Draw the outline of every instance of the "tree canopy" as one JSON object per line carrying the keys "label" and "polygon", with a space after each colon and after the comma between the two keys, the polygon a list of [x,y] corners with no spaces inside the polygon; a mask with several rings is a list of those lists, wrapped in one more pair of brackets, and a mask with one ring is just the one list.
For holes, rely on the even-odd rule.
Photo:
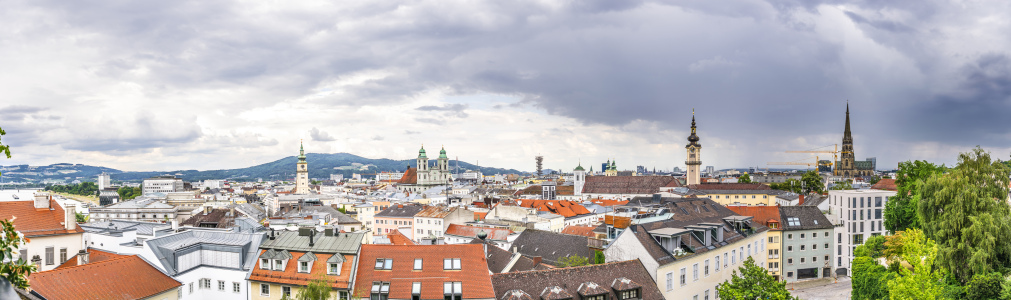
{"label": "tree canopy", "polygon": [[22,289],[26,289],[30,286],[27,279],[30,274],[36,271],[35,265],[28,262],[26,258],[20,257],[14,261],[14,256],[22,245],[26,245],[28,241],[23,235],[16,231],[12,220],[0,220],[0,276],[8,281],[15,287]]}
{"label": "tree canopy", "polygon": [[46,187],[45,190],[57,192],[62,193],[67,193],[76,195],[89,196],[93,196],[97,194],[98,190],[98,186],[93,182],[82,182],[78,184],[62,185],[54,185]]}
{"label": "tree canopy", "polygon": [[884,210],[884,226],[888,231],[893,232],[909,229],[920,228],[921,224],[917,211],[920,199],[920,189],[925,181],[933,176],[942,174],[946,169],[943,165],[937,165],[924,161],[915,161],[899,162],[895,183],[897,188],[897,193],[886,202],[886,206]]}
{"label": "tree canopy", "polygon": [[752,183],[752,181],[750,175],[746,173],[745,173],[739,177],[738,178],[738,182],[741,183]]}
{"label": "tree canopy", "polygon": [[853,189],[852,185],[849,180],[845,180],[843,181],[835,182],[834,186],[829,189],[831,190],[849,190]]}
{"label": "tree canopy", "polygon": [[769,275],[767,270],[757,265],[754,260],[750,255],[738,270],[734,270],[731,279],[717,286],[718,295],[722,298],[727,299],[777,299],[781,300],[790,299],[799,299],[792,296],[785,287],[785,282],[776,280],[772,275]]}
{"label": "tree canopy", "polygon": [[319,275],[314,276],[306,286],[299,289],[293,299],[296,300],[321,300],[336,299],[336,296],[331,294],[332,289],[328,282],[326,275],[319,274]]}
{"label": "tree canopy", "polygon": [[978,147],[967,153],[961,153],[956,167],[948,174],[931,176],[922,187],[918,208],[923,230],[926,236],[936,241],[939,247],[937,254],[939,264],[954,274],[958,281],[964,284],[978,274],[984,274],[1005,269],[1011,265],[1011,226],[1011,208],[1008,204],[1009,169],[1006,165],[991,158],[989,153]]}

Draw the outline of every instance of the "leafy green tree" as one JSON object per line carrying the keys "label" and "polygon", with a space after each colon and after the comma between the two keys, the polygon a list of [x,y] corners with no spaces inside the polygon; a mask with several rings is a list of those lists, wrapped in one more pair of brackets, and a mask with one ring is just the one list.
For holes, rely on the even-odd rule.
{"label": "leafy green tree", "polygon": [[803,191],[805,194],[814,192],[820,194],[825,192],[825,188],[822,176],[818,172],[817,170],[810,170],[802,175],[801,181],[803,184]]}
{"label": "leafy green tree", "polygon": [[23,244],[29,243],[23,235],[16,231],[13,222],[14,218],[10,220],[0,220],[0,276],[8,281],[15,287],[26,290],[29,286],[27,279],[30,274],[36,271],[35,265],[30,263],[24,258],[20,258],[15,261],[14,256]]}
{"label": "leafy green tree", "polygon": [[797,193],[802,193],[802,187],[803,185],[800,180],[790,178],[781,183],[772,183],[769,185],[772,189],[792,192]]}
{"label": "leafy green tree", "polygon": [[939,264],[955,275],[959,282],[966,283],[976,274],[985,274],[1003,269],[1011,265],[1011,222],[1011,207],[1007,202],[1010,171],[1002,162],[992,160],[989,153],[978,147],[969,152],[960,154],[958,165],[948,174],[931,176],[922,187],[918,212],[925,235],[936,241],[939,246],[937,255]]}
{"label": "leafy green tree", "polygon": [[721,298],[728,299],[799,299],[791,296],[785,287],[785,282],[778,281],[771,275],[769,275],[767,270],[757,265],[752,257],[749,256],[738,270],[734,270],[731,279],[717,286],[717,291]]}
{"label": "leafy green tree", "polygon": [[924,182],[932,176],[942,174],[946,168],[942,165],[937,165],[924,161],[912,161],[900,162],[895,181],[897,189],[896,195],[888,199],[885,206],[884,213],[884,225],[887,230],[894,232],[921,227],[920,219],[917,213],[919,202],[921,197],[919,192]]}
{"label": "leafy green tree", "polygon": [[887,282],[889,299],[939,299],[944,293],[945,286],[943,282],[945,276],[944,269],[935,269],[934,265],[938,252],[938,246],[919,229],[912,229],[901,235],[901,256],[891,258],[903,262],[901,263],[910,267],[901,266],[896,269],[899,276]]}
{"label": "leafy green tree", "polygon": [[836,182],[835,185],[829,190],[849,190],[853,189],[852,185],[849,180],[843,180],[845,181]]}
{"label": "leafy green tree", "polygon": [[851,295],[852,299],[866,299],[870,300],[885,299],[889,298],[887,282],[895,277],[895,274],[888,271],[885,266],[878,264],[875,258],[867,256],[856,256],[852,263],[852,286]]}
{"label": "leafy green tree", "polygon": [[0,153],[4,154],[9,160],[11,157],[9,146],[4,145],[2,142],[2,136],[6,134],[6,133],[1,127],[0,130]]}
{"label": "leafy green tree", "polygon": [[560,267],[571,267],[589,265],[589,259],[585,257],[577,255],[571,255],[559,259],[558,263]]}
{"label": "leafy green tree", "polygon": [[605,256],[603,252],[599,250],[596,250],[595,252],[594,259],[594,263],[597,264],[602,264],[606,262],[606,260]]}
{"label": "leafy green tree", "polygon": [[319,300],[336,299],[336,297],[331,295],[332,287],[330,286],[326,275],[318,274],[304,287],[300,289],[293,299],[296,300]]}
{"label": "leafy green tree", "polygon": [[739,183],[752,183],[752,181],[750,175],[746,173],[745,173],[739,177],[738,180]]}
{"label": "leafy green tree", "polygon": [[985,274],[975,274],[966,286],[966,298],[973,300],[980,299],[998,299],[1001,297],[1002,289],[1002,285],[1004,282],[1004,276],[998,272],[993,272]]}
{"label": "leafy green tree", "polygon": [[75,216],[76,222],[80,223],[84,223],[88,222],[89,216],[85,216],[85,215],[79,212],[75,212]]}
{"label": "leafy green tree", "polygon": [[874,175],[870,177],[870,179],[869,183],[872,185],[873,185],[879,182],[882,178],[883,177],[876,175]]}

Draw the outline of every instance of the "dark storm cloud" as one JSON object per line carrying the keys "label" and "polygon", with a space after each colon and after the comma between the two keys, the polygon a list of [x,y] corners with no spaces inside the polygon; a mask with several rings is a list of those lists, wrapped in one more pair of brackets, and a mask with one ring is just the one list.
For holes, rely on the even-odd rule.
{"label": "dark storm cloud", "polygon": [[[937,142],[964,145],[983,143],[977,135],[952,136],[954,130],[993,137],[992,145],[1007,145],[1007,120],[997,116],[1008,109],[1008,53],[979,54],[968,51],[939,49],[947,24],[964,25],[1000,9],[954,8],[952,3],[925,1],[610,1],[596,0],[544,4],[533,1],[418,2],[374,1],[308,8],[284,7],[264,13],[243,3],[194,1],[140,2],[73,1],[21,2],[50,13],[45,20],[23,31],[26,35],[58,32],[66,36],[88,36],[80,46],[105,52],[106,59],[86,67],[98,76],[138,83],[148,95],[227,86],[248,87],[265,96],[241,103],[243,108],[270,106],[281,100],[318,94],[306,102],[322,105],[360,106],[397,104],[435,88],[449,95],[504,94],[522,99],[508,107],[528,106],[584,123],[623,126],[641,120],[657,122],[662,129],[687,130],[693,107],[698,112],[700,132],[741,145],[768,143],[742,160],[756,160],[791,138],[831,134],[841,137],[843,108],[850,99],[857,136],[864,137],[866,153],[888,153],[889,142]],[[74,149],[144,148],[195,140],[201,131],[184,129],[169,139],[132,137],[89,144],[81,140]],[[467,118],[467,104],[417,107],[417,122],[444,125],[450,117]],[[926,88],[943,81],[958,82],[956,91]],[[309,133],[315,141],[334,140],[314,127]],[[832,25],[816,18],[837,13],[843,17]],[[669,141],[650,137],[658,143],[683,142],[683,137],[670,137]],[[948,65],[966,65],[953,73]]]}

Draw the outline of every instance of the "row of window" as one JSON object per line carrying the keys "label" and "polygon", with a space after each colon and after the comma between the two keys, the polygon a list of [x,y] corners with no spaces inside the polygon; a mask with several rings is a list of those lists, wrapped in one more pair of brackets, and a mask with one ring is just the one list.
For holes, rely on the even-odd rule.
{"label": "row of window", "polygon": [[[792,265],[794,261],[793,258],[788,258],[787,260],[787,264],[790,265]],[[799,263],[806,263],[806,258],[802,257],[800,258],[799,259]],[[818,257],[811,257],[811,262],[816,262],[818,261]],[[824,258],[825,261],[829,261],[830,259],[828,255],[825,255]]]}
{"label": "row of window", "polygon": [[406,221],[392,220],[388,220],[378,219],[380,220],[376,220],[376,224],[383,224],[402,225],[413,225],[413,221]]}
{"label": "row of window", "polygon": [[[44,257],[44,265],[52,265],[56,264],[55,259],[55,247],[46,247]],[[68,249],[64,247],[60,248],[59,255],[59,265],[67,261],[68,257]],[[28,249],[21,249],[19,254],[21,259],[25,260],[26,262],[30,261],[30,257],[28,255]]]}
{"label": "row of window", "polygon": [[[440,236],[442,235],[442,231],[437,230],[435,231],[431,230],[427,230],[427,234],[431,235]],[[417,229],[417,234],[422,235],[420,234],[425,234],[425,230],[423,229]]]}
{"label": "row of window", "polygon": [[[799,245],[799,250],[802,251],[806,251],[806,245]],[[787,246],[787,252],[793,252],[793,246]],[[812,244],[812,250],[817,250],[818,248],[818,244]],[[829,244],[825,242],[824,247],[826,249],[830,248]]]}
{"label": "row of window", "polygon": [[[207,278],[202,278],[204,279],[199,279],[198,283],[199,289],[211,289],[212,280]],[[232,291],[235,293],[241,293],[241,284],[238,282],[232,282]],[[217,291],[225,291],[226,286],[226,282],[222,280],[217,280]],[[193,294],[194,290],[194,283],[190,282],[188,285],[189,293]]]}
{"label": "row of window", "polygon": [[[96,218],[137,218],[137,214],[125,214],[103,213],[95,213],[94,216]],[[140,214],[140,218],[148,218],[149,215],[152,219],[169,218],[174,218],[173,214]]]}
{"label": "row of window", "polygon": [[[444,261],[444,270],[462,270],[462,263],[460,258],[445,258]],[[375,265],[375,270],[392,270],[393,259],[385,258],[377,258]],[[415,258],[413,266],[413,270],[422,270],[423,266],[423,258]]]}
{"label": "row of window", "polygon": [[[372,283],[370,295],[370,300],[388,300],[391,282],[385,282],[377,281]],[[446,300],[462,300],[462,282],[443,282],[444,298]],[[420,297],[422,286],[422,282],[412,282],[411,286],[412,290],[412,300],[418,300]]]}
{"label": "row of window", "polygon": [[[794,234],[790,233],[791,234],[787,234],[787,239],[789,240],[793,240],[794,238]],[[813,232],[812,234],[811,232],[811,238],[818,238],[818,236],[819,236],[817,232]],[[799,239],[805,239],[806,235],[805,233],[800,233],[799,235]],[[830,233],[827,231],[823,232],[823,237],[830,237]]]}
{"label": "row of window", "polygon": [[[286,268],[287,260],[272,259],[262,258],[260,265],[260,269],[278,271],[282,271]],[[342,263],[328,263],[327,274],[332,275],[340,275]],[[311,273],[313,262],[300,261],[298,264],[298,273]]]}
{"label": "row of window", "polygon": [[[851,210],[851,213],[849,215],[849,220],[853,221],[858,220],[864,220],[865,217],[864,210]],[[874,212],[873,219],[877,220],[878,219],[882,219],[882,209],[874,209],[873,212]],[[871,219],[872,215],[871,214],[872,210],[867,208],[866,213],[867,219]]]}
{"label": "row of window", "polygon": [[[734,199],[741,199],[741,195],[736,195],[735,194]],[[756,195],[751,195],[751,199],[755,199],[757,198]],[[715,199],[720,199],[721,196],[716,194]],[[729,195],[725,195],[727,196],[724,196],[725,199],[731,199]],[[768,195],[763,195],[763,199],[767,199],[768,197]],[[749,195],[743,195],[743,198],[747,199],[747,196]]]}

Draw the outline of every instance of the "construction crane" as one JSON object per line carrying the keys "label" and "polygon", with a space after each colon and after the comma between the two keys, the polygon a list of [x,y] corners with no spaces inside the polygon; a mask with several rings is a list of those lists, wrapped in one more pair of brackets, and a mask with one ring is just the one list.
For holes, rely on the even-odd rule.
{"label": "construction crane", "polygon": [[[797,151],[785,151],[785,153],[802,153],[817,154],[821,153],[826,154],[832,154],[833,160],[826,163],[821,163],[819,160],[818,166],[821,167],[823,166],[829,168],[827,169],[832,170],[835,162],[838,161],[838,154],[840,153],[838,150],[838,144],[829,145],[809,150]],[[831,146],[833,147],[833,150],[814,150],[819,149],[825,148]]]}
{"label": "construction crane", "polygon": [[816,169],[819,165],[819,160],[818,156],[814,156],[814,162],[802,162],[803,160],[807,160],[811,158],[807,158],[796,161],[788,162],[768,162],[767,165],[802,165],[810,167],[815,165]]}

